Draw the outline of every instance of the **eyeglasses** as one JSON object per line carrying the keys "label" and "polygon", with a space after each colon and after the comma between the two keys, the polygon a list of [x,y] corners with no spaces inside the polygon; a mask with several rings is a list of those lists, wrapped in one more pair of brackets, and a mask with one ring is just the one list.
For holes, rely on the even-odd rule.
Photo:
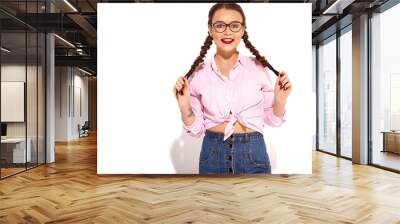
{"label": "eyeglasses", "polygon": [[216,32],[221,33],[225,31],[228,25],[232,32],[239,32],[241,29],[243,25],[243,23],[236,21],[230,22],[232,23],[226,24],[227,23],[220,21],[218,21],[214,23],[213,22],[212,26]]}

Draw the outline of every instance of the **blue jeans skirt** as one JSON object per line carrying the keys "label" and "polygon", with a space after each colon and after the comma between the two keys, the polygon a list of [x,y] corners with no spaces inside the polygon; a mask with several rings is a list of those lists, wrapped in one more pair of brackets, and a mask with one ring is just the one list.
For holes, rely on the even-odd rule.
{"label": "blue jeans skirt", "polygon": [[223,174],[227,175],[236,174],[245,174],[262,173],[271,174],[271,169],[270,162],[265,143],[262,133],[256,131],[245,133],[234,133],[227,139],[223,142],[224,133],[206,130],[202,143],[199,161],[199,174]]}

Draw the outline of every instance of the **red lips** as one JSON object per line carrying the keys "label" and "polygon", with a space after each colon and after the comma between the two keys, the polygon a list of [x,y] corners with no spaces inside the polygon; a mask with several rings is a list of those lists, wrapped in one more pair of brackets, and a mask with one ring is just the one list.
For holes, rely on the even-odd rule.
{"label": "red lips", "polygon": [[235,40],[231,38],[224,38],[220,40],[222,41],[220,42],[223,42],[225,44],[229,44],[233,42]]}

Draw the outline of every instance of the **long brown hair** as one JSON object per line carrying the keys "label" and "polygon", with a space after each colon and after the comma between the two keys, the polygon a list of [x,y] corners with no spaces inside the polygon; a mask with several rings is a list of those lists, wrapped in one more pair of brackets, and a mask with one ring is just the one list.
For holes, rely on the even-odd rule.
{"label": "long brown hair", "polygon": [[[240,5],[233,3],[217,3],[212,6],[209,12],[208,17],[208,23],[211,27],[212,23],[212,18],[215,12],[220,9],[229,9],[234,10],[240,13],[243,19],[244,28],[246,25],[246,19],[243,11]],[[255,48],[249,40],[248,32],[245,30],[242,38],[246,47],[249,49],[256,59],[264,68],[267,67],[270,69],[278,76],[279,72],[274,69],[267,61],[264,56],[260,55],[259,51]],[[193,63],[190,69],[185,76],[187,79],[191,76],[196,69],[200,63],[202,63],[207,52],[212,44],[212,38],[209,34],[206,38],[202,47],[199,55]]]}

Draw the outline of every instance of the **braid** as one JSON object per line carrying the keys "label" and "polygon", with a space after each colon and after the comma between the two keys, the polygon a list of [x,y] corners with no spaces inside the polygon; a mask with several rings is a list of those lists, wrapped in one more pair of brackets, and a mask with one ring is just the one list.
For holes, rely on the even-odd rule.
{"label": "braid", "polygon": [[204,58],[207,52],[212,44],[212,40],[213,40],[211,36],[209,35],[208,35],[204,42],[203,47],[202,45],[201,50],[199,55],[196,59],[192,65],[190,69],[185,76],[187,78],[189,78],[196,69],[198,65],[204,61]]}
{"label": "braid", "polygon": [[279,73],[279,72],[274,69],[268,62],[265,58],[265,57],[260,55],[259,51],[253,46],[249,40],[249,39],[246,29],[242,38],[246,47],[247,47],[256,58],[257,61],[261,63],[264,68],[267,67],[273,71],[278,77]]}

